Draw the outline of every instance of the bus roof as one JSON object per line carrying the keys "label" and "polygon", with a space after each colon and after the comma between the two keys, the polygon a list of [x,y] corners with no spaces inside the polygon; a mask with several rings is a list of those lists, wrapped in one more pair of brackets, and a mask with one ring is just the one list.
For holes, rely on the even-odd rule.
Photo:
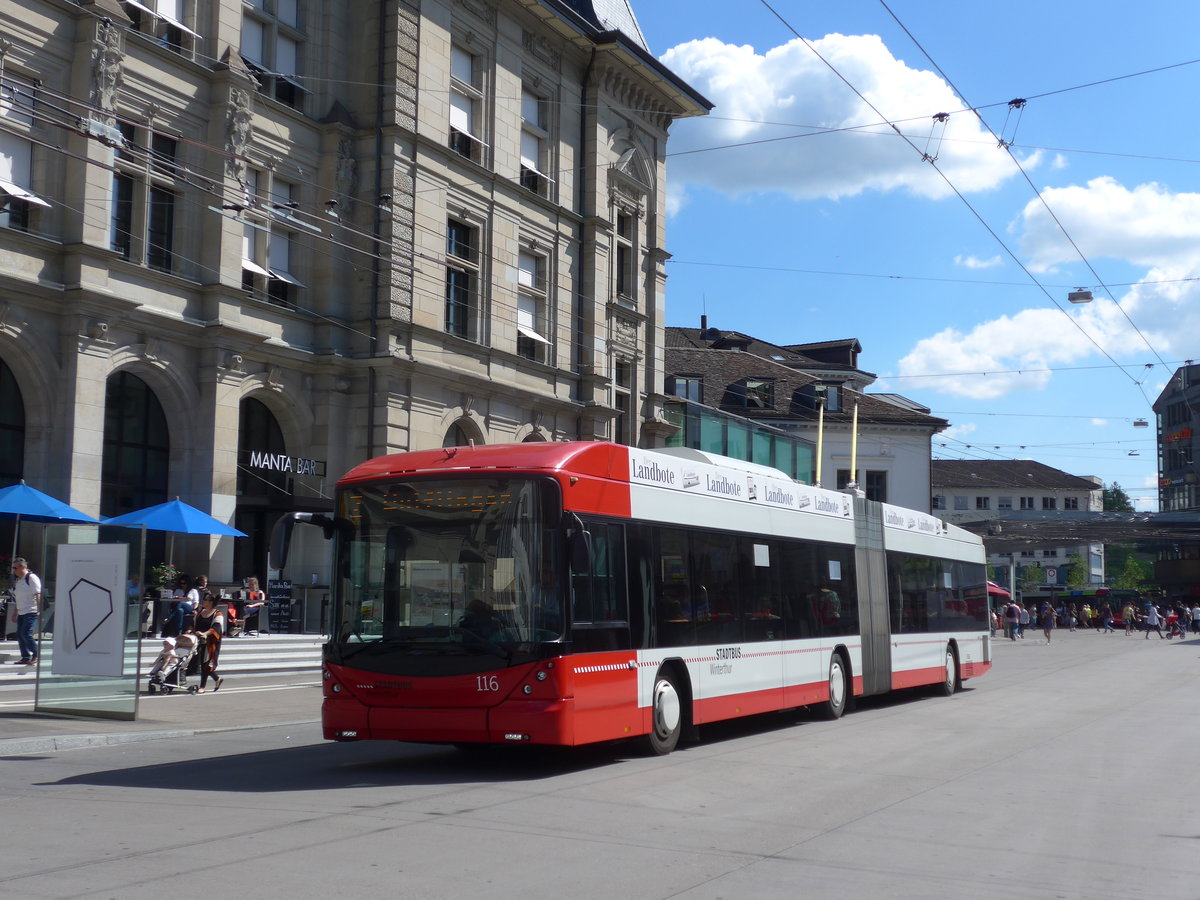
{"label": "bus roof", "polygon": [[370,459],[353,468],[338,481],[340,485],[391,476],[446,472],[468,469],[579,471],[598,477],[628,478],[628,447],[608,442],[530,442],[524,443],[450,447],[396,454]]}

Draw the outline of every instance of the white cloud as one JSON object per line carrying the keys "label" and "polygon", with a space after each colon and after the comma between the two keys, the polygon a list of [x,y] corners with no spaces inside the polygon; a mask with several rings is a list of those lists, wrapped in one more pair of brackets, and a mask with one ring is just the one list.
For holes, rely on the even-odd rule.
{"label": "white cloud", "polygon": [[1051,167],[1055,170],[1061,170],[1066,168],[1069,166],[1069,162],[1066,156],[1061,153],[1056,153],[1051,162]]}
{"label": "white cloud", "polygon": [[[1093,261],[1103,258],[1122,259],[1135,264],[1155,267],[1170,266],[1184,259],[1194,262],[1200,257],[1200,193],[1173,193],[1156,183],[1142,184],[1130,189],[1107,175],[1080,185],[1043,189],[1041,196],[1084,255]],[[1019,244],[1034,271],[1045,272],[1060,264],[1078,262],[1078,254],[1047,212],[1041,201],[1034,198],[1022,210],[1019,225],[1022,229]]]}
{"label": "white cloud", "polygon": [[[1079,185],[1045,189],[1042,196],[1090,263],[1112,258],[1146,270],[1140,283],[1114,291],[1116,303],[1101,289],[1093,289],[1097,299],[1085,306],[1068,307],[1064,298],[1058,298],[1066,313],[1049,305],[982,322],[966,332],[948,329],[919,341],[899,363],[902,375],[989,372],[985,375],[932,379],[920,383],[945,394],[989,399],[1019,390],[1040,390],[1050,382],[1051,373],[1027,371],[1074,364],[1107,356],[1131,366],[1130,375],[1145,380],[1139,365],[1195,356],[1195,336],[1200,333],[1200,281],[1193,280],[1200,271],[1200,193],[1174,193],[1153,182],[1129,188],[1108,176]],[[1045,272],[1079,257],[1038,200],[1027,203],[1012,230],[1032,271]]]}
{"label": "white cloud", "polygon": [[953,425],[933,437],[935,441],[941,439],[962,440],[976,431],[978,426],[974,423],[963,423]]}
{"label": "white cloud", "polygon": [[1099,427],[1108,425],[1108,420],[1101,418],[1091,418],[1091,425]]}
{"label": "white cloud", "polygon": [[[672,208],[678,209],[687,186],[704,186],[731,196],[772,192],[805,199],[850,197],[866,191],[905,190],[924,197],[945,197],[950,188],[920,154],[938,155],[938,165],[960,191],[967,193],[993,189],[1017,170],[970,112],[951,115],[946,125],[934,127],[933,114],[961,110],[961,104],[941,78],[930,72],[914,69],[894,57],[878,36],[832,34],[811,43],[891,121],[914,119],[901,125],[918,149],[914,150],[887,126],[794,138],[812,129],[836,129],[878,122],[880,118],[798,39],[760,54],[751,46],[735,46],[710,37],[677,45],[662,56],[663,62],[716,104],[711,116],[680,121],[672,129],[669,184],[673,185]],[[748,146],[690,154],[685,151],[741,143]],[[1041,157],[1035,153],[1025,165],[1035,166]]]}
{"label": "white cloud", "polygon": [[1066,317],[1054,309],[1027,310],[982,323],[966,333],[950,328],[917,342],[913,350],[899,361],[900,373],[907,376],[934,374],[954,376],[918,380],[921,386],[947,394],[982,399],[999,397],[1016,390],[1033,390],[1043,388],[1050,380],[1049,366],[1071,361],[1084,351],[1070,333],[1076,331]]}
{"label": "white cloud", "polygon": [[981,259],[973,255],[964,256],[960,254],[955,256],[954,260],[955,264],[963,266],[969,269],[985,269],[994,267],[1000,265],[1003,261],[1001,255],[996,255],[986,259]]}

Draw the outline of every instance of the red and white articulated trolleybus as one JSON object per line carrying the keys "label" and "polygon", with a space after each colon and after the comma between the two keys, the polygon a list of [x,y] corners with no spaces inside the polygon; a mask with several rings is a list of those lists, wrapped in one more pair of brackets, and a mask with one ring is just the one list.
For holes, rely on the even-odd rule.
{"label": "red and white articulated trolleybus", "polygon": [[321,524],[336,538],[332,634],[324,652],[324,737],[343,741],[372,739],[469,744],[574,745],[636,737],[653,753],[667,753],[704,723],[801,706],[838,718],[852,697],[929,684],[950,695],[964,679],[986,673],[991,664],[983,550],[980,538],[926,514],[796,483],[778,470],[691,450],[642,450],[602,441],[447,448],[375,458],[353,469],[339,481],[335,521],[296,513],[292,520]]}

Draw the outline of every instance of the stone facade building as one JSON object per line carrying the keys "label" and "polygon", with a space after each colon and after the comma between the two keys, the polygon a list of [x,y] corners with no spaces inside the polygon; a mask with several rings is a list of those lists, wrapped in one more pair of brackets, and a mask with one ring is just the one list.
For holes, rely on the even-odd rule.
{"label": "stone facade building", "polygon": [[88,513],[112,516],[178,496],[251,534],[250,540],[192,540],[179,562],[220,582],[265,573],[266,532],[282,510],[328,508],[336,476],[365,457],[472,442],[610,438],[632,444],[661,444],[665,237],[665,151],[671,121],[707,112],[709,103],[654,59],[626,2],[562,0],[0,0],[0,375],[0,483],[22,479]]}

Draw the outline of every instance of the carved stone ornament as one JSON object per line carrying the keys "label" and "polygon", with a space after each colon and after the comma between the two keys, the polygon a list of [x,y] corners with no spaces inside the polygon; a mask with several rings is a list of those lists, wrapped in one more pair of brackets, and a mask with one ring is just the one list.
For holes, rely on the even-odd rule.
{"label": "carved stone ornament", "polygon": [[248,91],[240,88],[233,88],[230,92],[226,125],[226,150],[230,155],[227,159],[227,171],[232,177],[244,182],[246,165],[244,155],[250,143],[253,119],[252,102]]}
{"label": "carved stone ornament", "polygon": [[335,181],[335,186],[339,202],[346,202],[355,195],[357,179],[357,163],[353,154],[353,143],[348,137],[342,137],[338,139]]}
{"label": "carved stone ornament", "polygon": [[224,363],[224,368],[230,372],[240,374],[244,373],[244,358],[242,354],[230,351],[225,354]]}
{"label": "carved stone ornament", "polygon": [[628,346],[636,346],[637,338],[637,329],[635,324],[628,320],[621,318],[613,318],[613,339]]}
{"label": "carved stone ornament", "polygon": [[157,337],[152,336],[147,338],[143,348],[142,357],[148,361],[157,361],[161,355],[161,340]]}
{"label": "carved stone ornament", "polygon": [[497,19],[497,14],[496,7],[491,4],[474,0],[457,0],[457,5],[469,12],[477,18],[495,27]]}
{"label": "carved stone ornament", "polygon": [[561,71],[561,51],[543,35],[536,35],[526,31],[522,36],[524,48],[530,55],[549,66],[556,71]]}
{"label": "carved stone ornament", "polygon": [[120,30],[107,20],[102,20],[97,27],[96,40],[92,47],[92,70],[93,82],[90,97],[91,105],[111,116],[116,110],[117,95],[123,83],[123,66],[124,56],[121,46]]}

